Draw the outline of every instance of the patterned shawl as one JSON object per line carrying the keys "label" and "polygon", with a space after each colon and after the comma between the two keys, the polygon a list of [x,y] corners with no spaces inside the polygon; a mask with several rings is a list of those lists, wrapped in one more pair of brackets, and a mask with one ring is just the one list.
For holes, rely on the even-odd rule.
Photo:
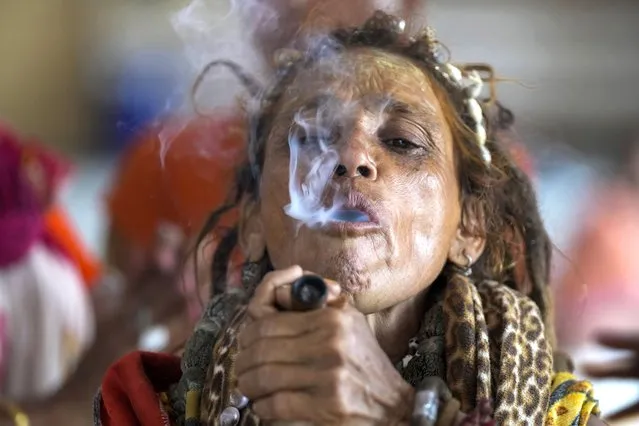
{"label": "patterned shawl", "polygon": [[[501,283],[485,281],[476,285],[466,277],[454,275],[446,284],[432,289],[421,330],[411,342],[408,354],[397,367],[406,380],[414,385],[429,375],[441,377],[461,404],[461,409],[467,413],[483,400],[490,400],[495,408],[494,416],[498,424],[561,425],[585,425],[590,414],[599,414],[588,382],[578,382],[569,374],[554,374],[552,350],[545,337],[543,320],[536,303]],[[237,292],[214,297],[186,349],[183,360],[183,378],[172,393],[173,412],[178,424],[195,425],[219,425],[221,411],[232,405],[232,393],[235,383],[233,364],[237,349],[235,336],[243,321],[244,297]],[[250,406],[242,409],[240,425],[259,425],[259,419],[251,412]]]}

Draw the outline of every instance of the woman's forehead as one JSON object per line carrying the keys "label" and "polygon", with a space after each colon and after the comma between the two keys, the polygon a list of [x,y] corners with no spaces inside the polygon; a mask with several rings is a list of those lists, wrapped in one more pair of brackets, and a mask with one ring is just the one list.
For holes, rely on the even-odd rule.
{"label": "woman's forehead", "polygon": [[284,96],[284,109],[316,107],[320,99],[340,101],[346,103],[362,103],[362,107],[373,107],[377,104],[386,105],[390,102],[408,106],[413,110],[424,113],[437,114],[438,107],[436,98],[427,75],[410,60],[395,54],[368,48],[349,50],[329,60],[320,62],[316,67],[300,72]]}

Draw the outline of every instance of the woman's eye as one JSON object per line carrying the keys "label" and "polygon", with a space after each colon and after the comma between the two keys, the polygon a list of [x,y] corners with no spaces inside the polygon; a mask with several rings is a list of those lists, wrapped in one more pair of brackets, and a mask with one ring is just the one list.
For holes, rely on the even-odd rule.
{"label": "woman's eye", "polygon": [[388,146],[394,149],[401,150],[406,150],[404,151],[416,149],[419,147],[415,143],[403,138],[393,138],[391,139],[385,139],[383,142]]}

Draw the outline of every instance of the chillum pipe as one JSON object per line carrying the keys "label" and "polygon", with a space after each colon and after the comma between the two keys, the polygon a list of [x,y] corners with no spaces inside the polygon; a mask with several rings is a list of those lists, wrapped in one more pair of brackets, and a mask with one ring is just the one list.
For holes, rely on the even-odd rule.
{"label": "chillum pipe", "polygon": [[326,302],[328,295],[328,287],[326,283],[321,277],[314,275],[305,275],[294,281],[291,287],[291,292],[292,310],[297,311],[308,311],[321,308]]}

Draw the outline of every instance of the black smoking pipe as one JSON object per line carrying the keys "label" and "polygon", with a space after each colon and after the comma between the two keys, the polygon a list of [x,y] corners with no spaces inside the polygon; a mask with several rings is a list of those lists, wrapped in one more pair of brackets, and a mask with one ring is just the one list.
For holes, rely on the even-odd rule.
{"label": "black smoking pipe", "polygon": [[292,283],[291,290],[292,310],[297,311],[307,311],[321,308],[326,302],[328,295],[328,287],[326,283],[321,277],[314,275],[304,275]]}

